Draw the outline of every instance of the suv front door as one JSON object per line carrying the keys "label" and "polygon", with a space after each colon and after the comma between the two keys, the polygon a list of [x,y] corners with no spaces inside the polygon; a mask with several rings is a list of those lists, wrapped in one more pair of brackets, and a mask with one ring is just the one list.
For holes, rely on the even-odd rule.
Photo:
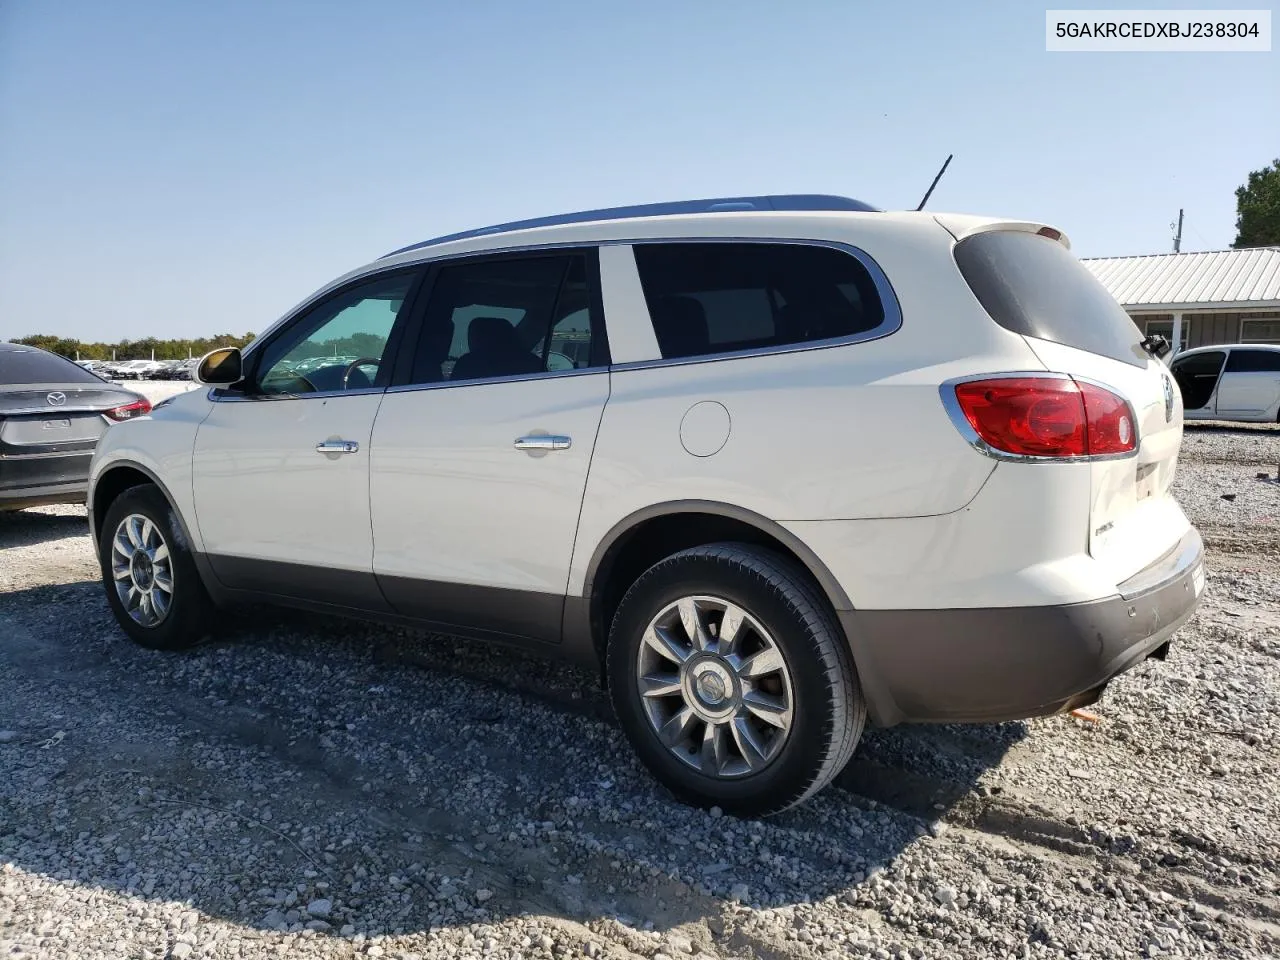
{"label": "suv front door", "polygon": [[227,587],[375,610],[386,609],[373,577],[369,503],[369,443],[374,419],[387,382],[417,272],[400,272],[357,283],[308,308],[247,358],[248,374],[243,387],[215,392],[213,410],[197,430],[193,461],[193,488],[197,521],[214,574]]}
{"label": "suv front door", "polygon": [[564,597],[588,468],[610,385],[597,289],[596,252],[592,250],[486,257],[443,263],[434,273],[413,356],[405,357],[377,415],[372,438],[371,491],[375,575],[384,594],[397,612],[444,626],[550,642],[559,641]]}
{"label": "suv front door", "polygon": [[1184,418],[1189,419],[1200,419],[1211,418],[1215,415],[1214,399],[1223,365],[1226,358],[1225,351],[1208,351],[1179,357],[1173,361],[1170,371],[1182,394],[1184,405]]}

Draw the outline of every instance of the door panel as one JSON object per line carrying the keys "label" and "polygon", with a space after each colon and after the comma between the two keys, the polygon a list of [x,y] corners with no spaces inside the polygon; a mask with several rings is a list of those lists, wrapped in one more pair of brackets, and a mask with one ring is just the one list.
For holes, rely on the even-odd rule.
{"label": "door panel", "polygon": [[193,490],[197,520],[214,573],[229,587],[380,611],[389,609],[373,577],[369,498],[369,447],[374,420],[396,357],[410,293],[422,272],[403,270],[357,281],[305,309],[249,357],[247,382],[236,391],[225,391],[197,432],[193,461]]}
{"label": "door panel", "polygon": [[[197,432],[193,464],[193,485],[198,525],[215,573],[226,586],[358,606],[371,604],[373,609],[385,609],[372,578],[372,541],[369,524],[369,440],[381,393],[370,392],[346,396],[279,398],[217,403]],[[350,454],[317,452],[317,443],[338,439],[356,442],[359,450]],[[361,576],[303,575],[290,565],[349,572]]]}
{"label": "door panel", "polygon": [[1271,419],[1280,397],[1280,352],[1237,347],[1232,349],[1218,387],[1217,408],[1220,415],[1242,419]]}
{"label": "door panel", "polygon": [[374,425],[371,460],[371,494],[375,573],[382,591],[397,612],[445,626],[558,643],[568,575],[588,468],[610,384],[598,296],[596,251],[585,249],[534,254],[487,255],[447,262],[433,273],[428,300],[414,339],[412,362],[399,363],[401,383],[388,391]]}
{"label": "door panel", "polygon": [[[559,640],[560,616],[589,464],[610,383],[607,370],[578,374],[440,388],[393,390],[386,395],[373,430],[370,497],[374,535],[374,568],[385,595],[399,613],[440,623],[470,626],[548,641]],[[516,439],[539,435],[569,437],[572,445],[564,449],[517,449]],[[467,585],[490,588],[489,592],[463,590]]]}

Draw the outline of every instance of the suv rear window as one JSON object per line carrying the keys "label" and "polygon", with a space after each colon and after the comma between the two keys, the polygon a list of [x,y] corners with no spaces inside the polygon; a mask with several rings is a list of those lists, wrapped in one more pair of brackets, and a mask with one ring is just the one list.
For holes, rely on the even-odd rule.
{"label": "suv rear window", "polygon": [[855,256],[833,248],[806,244],[758,243],[637,243],[633,251],[662,358],[666,359],[790,345],[868,333],[883,325],[886,313],[869,271]]}
{"label": "suv rear window", "polygon": [[36,348],[19,346],[15,347],[0,347],[0,385],[35,384],[103,384],[102,379],[67,359]]}
{"label": "suv rear window", "polygon": [[966,238],[955,245],[955,259],[963,277],[988,314],[1004,328],[1024,336],[1051,341],[1145,368],[1149,357],[1139,344],[1143,336],[1132,319],[1079,260],[1057,241],[1031,233],[1016,231],[992,231]]}

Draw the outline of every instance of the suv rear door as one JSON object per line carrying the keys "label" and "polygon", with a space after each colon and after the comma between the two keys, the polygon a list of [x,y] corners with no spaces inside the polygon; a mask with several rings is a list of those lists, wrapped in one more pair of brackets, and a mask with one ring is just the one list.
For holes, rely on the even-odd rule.
{"label": "suv rear door", "polygon": [[1217,408],[1220,415],[1228,419],[1272,420],[1280,400],[1280,350],[1267,350],[1238,346],[1232,346],[1217,391]]}
{"label": "suv rear door", "polygon": [[599,297],[595,249],[534,254],[492,255],[441,262],[431,275],[426,309],[409,351],[382,403],[373,429],[370,491],[376,580],[396,612],[448,627],[558,643],[569,571],[587,474],[610,384]]}
{"label": "suv rear door", "polygon": [[956,261],[975,295],[996,322],[1022,336],[1048,370],[1095,381],[1127,399],[1134,412],[1139,443],[1136,454],[1113,459],[1095,459],[1091,464],[1090,553],[1121,582],[1141,570],[1174,546],[1185,529],[1185,522],[1172,523],[1167,513],[1178,509],[1169,492],[1182,436],[1182,405],[1166,366],[1141,348],[1142,332],[1094,276],[1059,242],[1057,231],[993,230],[965,237],[955,246]]}

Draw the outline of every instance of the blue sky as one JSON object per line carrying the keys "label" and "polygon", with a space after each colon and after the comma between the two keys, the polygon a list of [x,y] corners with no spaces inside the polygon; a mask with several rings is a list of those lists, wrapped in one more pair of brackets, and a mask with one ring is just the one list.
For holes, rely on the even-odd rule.
{"label": "blue sky", "polygon": [[597,206],[739,193],[828,192],[851,195],[885,208],[914,207],[947,152],[957,154],[929,207],[1042,219],[1066,229],[1081,257],[1166,251],[1179,206],[1188,210],[1183,249],[1223,249],[1234,237],[1234,191],[1248,173],[1280,155],[1280,54],[1051,54],[1044,51],[1044,6],[1029,3],[681,2],[320,2],[3,0],[0,4],[0,338],[44,331],[88,340],[259,331],[316,287],[348,269],[414,240],[493,222]]}

